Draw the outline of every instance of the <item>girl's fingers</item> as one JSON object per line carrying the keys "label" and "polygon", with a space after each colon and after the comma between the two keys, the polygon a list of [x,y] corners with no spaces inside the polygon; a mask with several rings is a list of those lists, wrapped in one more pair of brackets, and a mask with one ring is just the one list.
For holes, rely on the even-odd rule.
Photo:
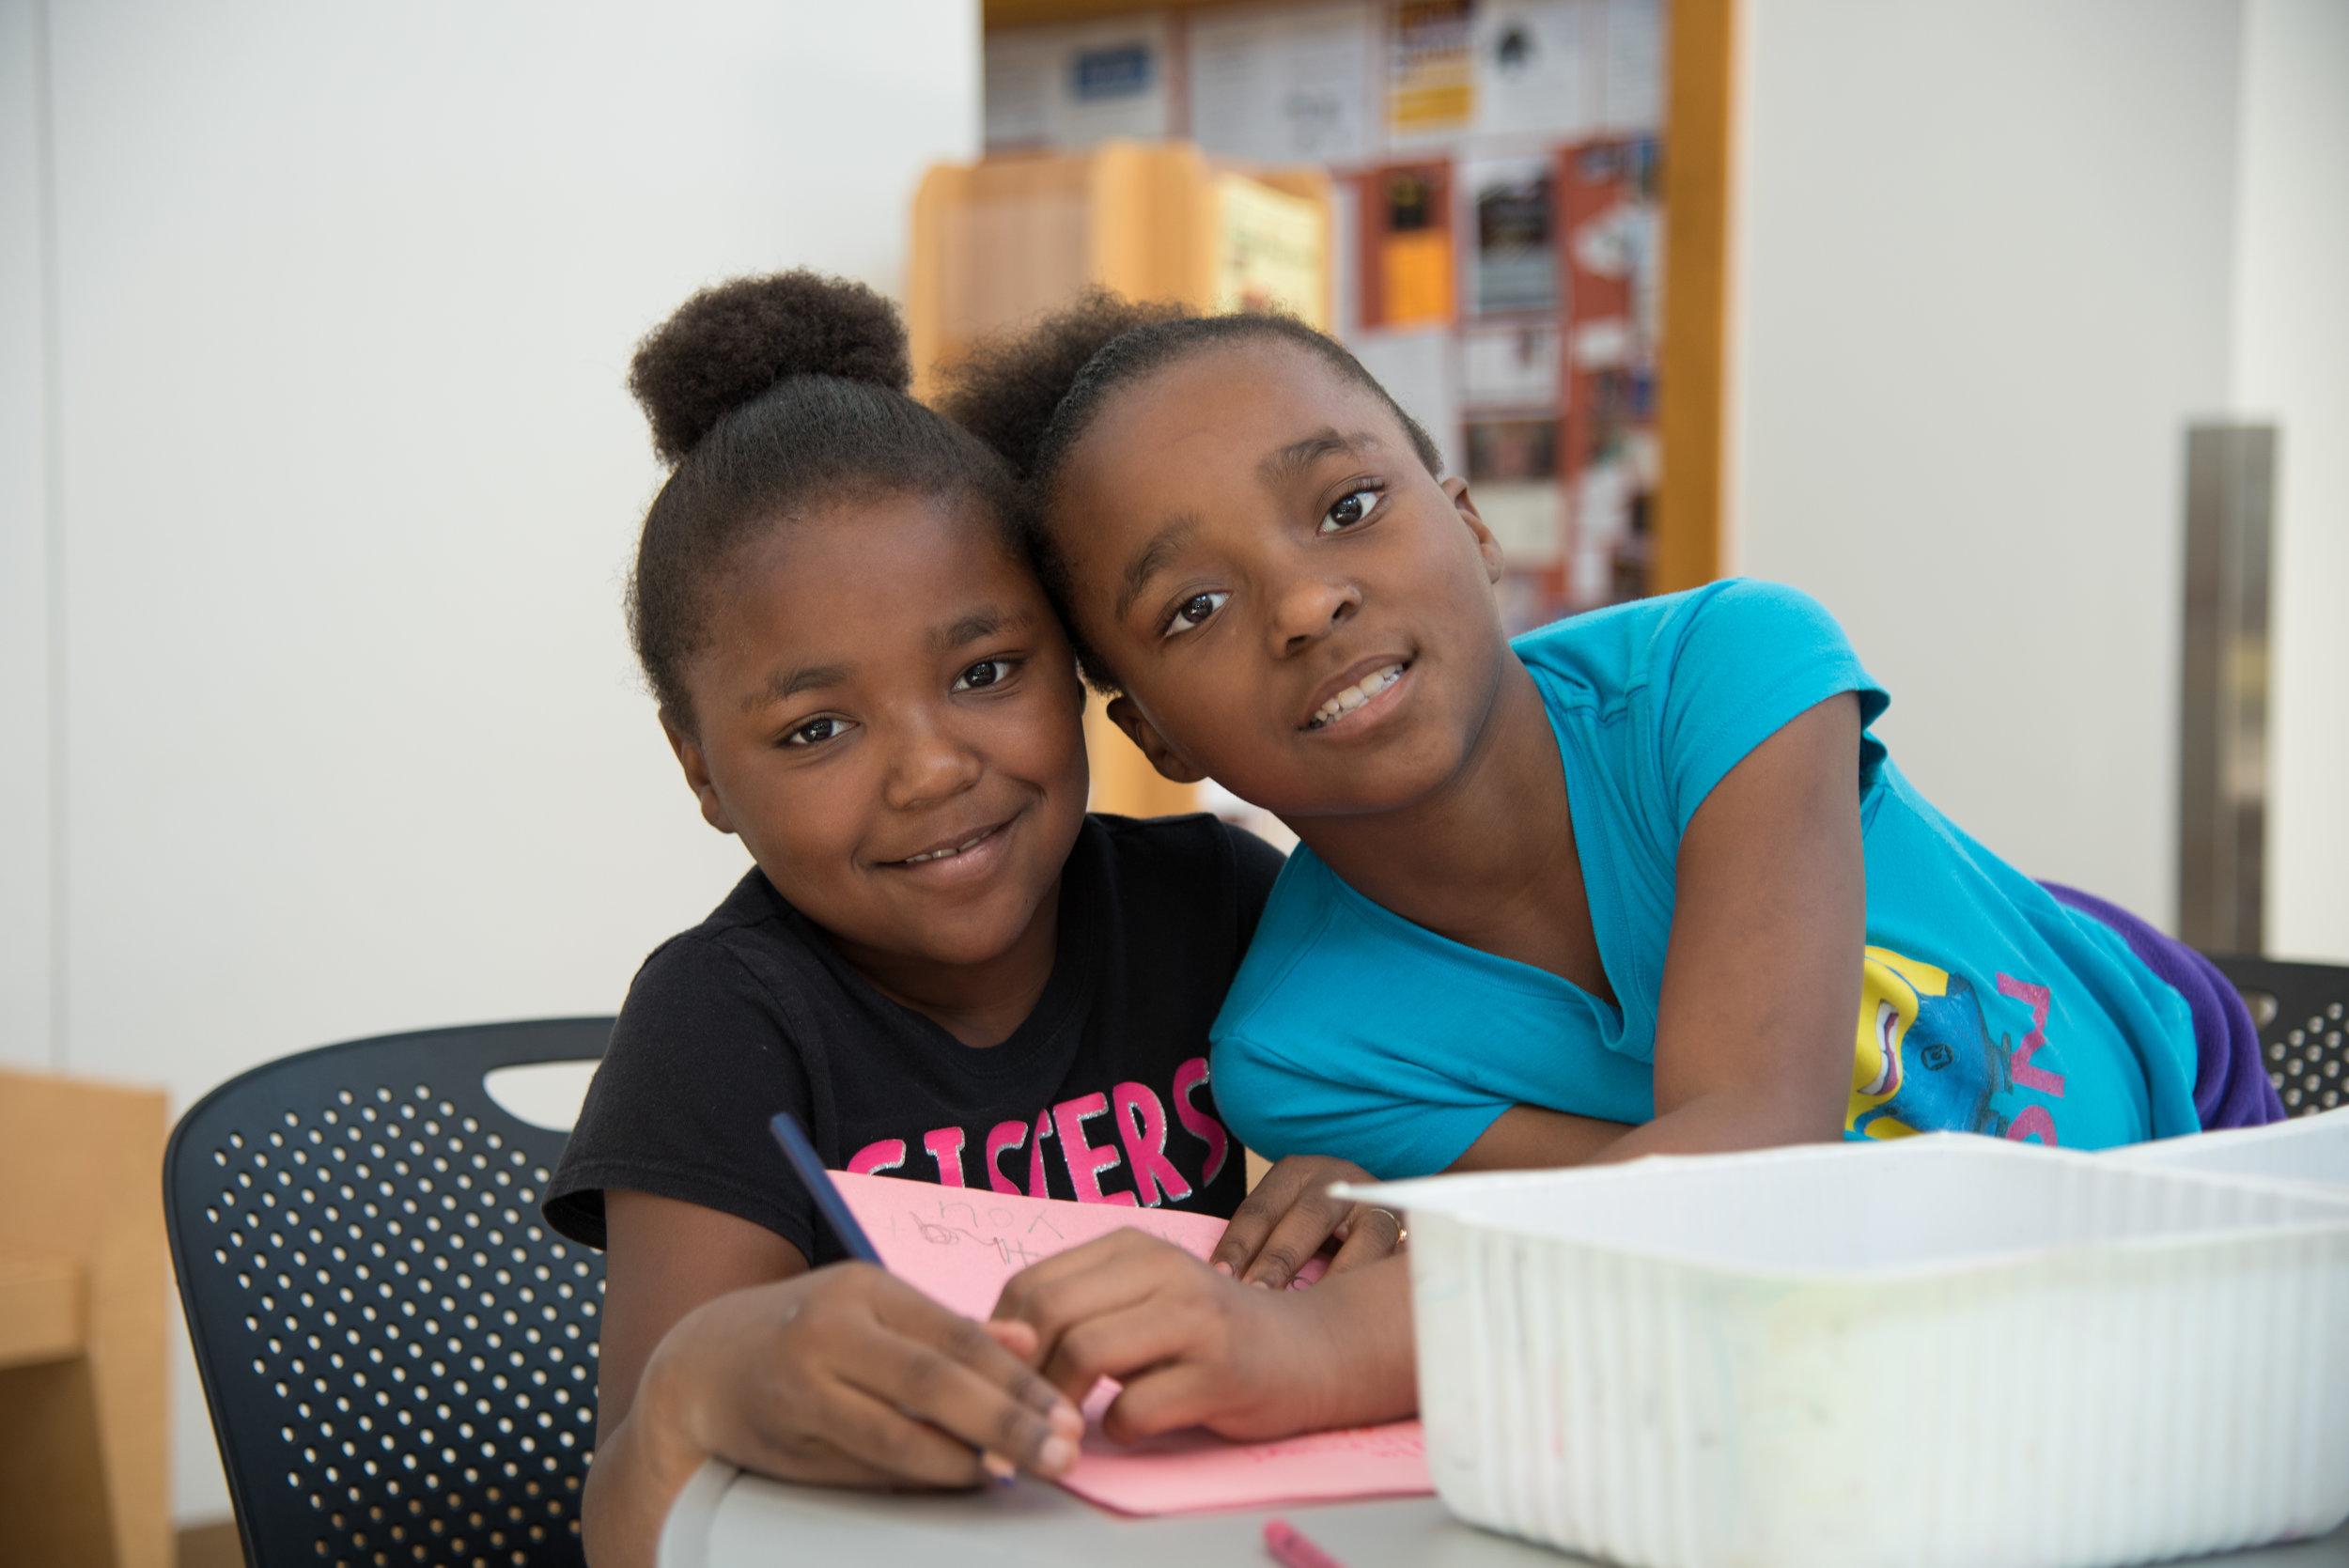
{"label": "girl's fingers", "polygon": [[859,1386],[836,1384],[826,1403],[823,1441],[836,1453],[882,1474],[882,1484],[969,1488],[990,1478],[972,1444],[902,1410],[885,1395],[878,1397]]}
{"label": "girl's fingers", "polygon": [[1038,1355],[1050,1358],[1062,1333],[1074,1322],[1130,1304],[1147,1296],[1169,1267],[1196,1269],[1197,1260],[1165,1243],[1132,1231],[1121,1231],[1033,1265],[1006,1283],[992,1315],[995,1319],[1023,1322],[1035,1330]]}
{"label": "girl's fingers", "polygon": [[1207,1260],[1219,1272],[1238,1276],[1255,1260],[1262,1245],[1291,1203],[1291,1184],[1277,1165],[1241,1202]]}
{"label": "girl's fingers", "polygon": [[1345,1239],[1326,1272],[1332,1275],[1373,1263],[1392,1253],[1401,1243],[1402,1224],[1392,1211],[1369,1205],[1356,1205],[1339,1230]]}
{"label": "girl's fingers", "polygon": [[761,1473],[786,1474],[796,1483],[875,1490],[903,1488],[907,1481],[890,1469],[862,1460],[823,1443],[804,1440],[770,1450],[763,1456],[756,1454],[728,1455],[729,1463]]}
{"label": "girl's fingers", "polygon": [[892,1302],[880,1311],[884,1328],[842,1373],[844,1379],[907,1414],[1019,1467],[1046,1475],[1058,1474],[1073,1463],[1083,1419],[1073,1405],[1060,1397],[1049,1381],[1006,1350],[984,1327],[921,1299],[916,1306]]}
{"label": "girl's fingers", "polygon": [[1225,1401],[1219,1396],[1220,1380],[1215,1370],[1190,1363],[1174,1363],[1141,1374],[1128,1383],[1103,1414],[1103,1431],[1113,1442],[1130,1443],[1161,1434],[1206,1423],[1221,1412]]}
{"label": "girl's fingers", "polygon": [[1083,1319],[1064,1332],[1042,1370],[1045,1377],[1072,1399],[1082,1400],[1103,1376],[1121,1379],[1163,1363],[1190,1348],[1193,1326],[1185,1313],[1164,1299],[1149,1299]]}
{"label": "girl's fingers", "polygon": [[1075,1418],[1034,1367],[1037,1336],[1034,1325],[1022,1322],[983,1323],[946,1310],[908,1285],[875,1303],[876,1316],[884,1327],[963,1367],[1032,1411],[1050,1419],[1058,1412]]}
{"label": "girl's fingers", "polygon": [[1002,1347],[1024,1365],[1034,1365],[1038,1346],[1034,1327],[1022,1321],[1007,1319],[989,1319],[981,1324],[982,1328]]}
{"label": "girl's fingers", "polygon": [[1350,1205],[1330,1196],[1325,1188],[1302,1195],[1282,1215],[1256,1252],[1254,1259],[1238,1275],[1243,1283],[1264,1285],[1276,1290],[1285,1288],[1308,1261],[1316,1254],[1348,1211]]}

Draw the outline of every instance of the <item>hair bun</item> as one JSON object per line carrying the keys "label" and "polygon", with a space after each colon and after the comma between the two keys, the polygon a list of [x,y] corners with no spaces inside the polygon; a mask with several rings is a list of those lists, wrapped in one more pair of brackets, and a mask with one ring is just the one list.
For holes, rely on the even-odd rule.
{"label": "hair bun", "polygon": [[876,383],[903,394],[910,387],[910,363],[905,329],[892,302],[861,284],[803,271],[737,279],[698,291],[641,342],[631,363],[628,385],[650,422],[656,452],[674,466],[729,411],[758,397],[786,377],[815,375]]}

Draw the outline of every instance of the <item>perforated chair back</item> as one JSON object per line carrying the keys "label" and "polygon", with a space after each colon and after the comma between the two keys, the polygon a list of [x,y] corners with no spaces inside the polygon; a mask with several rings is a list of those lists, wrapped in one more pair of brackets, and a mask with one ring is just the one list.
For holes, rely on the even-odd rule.
{"label": "perforated chair back", "polygon": [[2312,1114],[2349,1103],[2349,967],[2277,961],[2255,957],[2214,956],[2212,961],[2245,998],[2258,1027],[2265,1065],[2290,1116]]}
{"label": "perforated chair back", "polygon": [[248,1560],[257,1565],[582,1565],[578,1506],[594,1438],[596,1364],[603,1276],[600,1255],[548,1233],[537,1210],[565,1138],[504,1111],[482,1086],[486,1072],[508,1065],[601,1057],[613,1020],[597,1017],[433,1031],[330,1046],[258,1067],[211,1092],[178,1124],[164,1157],[165,1216],[185,1312]]}

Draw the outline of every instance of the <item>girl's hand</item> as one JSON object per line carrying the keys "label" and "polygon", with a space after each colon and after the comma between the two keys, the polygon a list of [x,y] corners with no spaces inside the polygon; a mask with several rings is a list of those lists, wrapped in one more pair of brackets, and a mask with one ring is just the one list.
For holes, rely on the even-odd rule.
{"label": "girl's hand", "polygon": [[1398,1418],[1414,1407],[1408,1276],[1399,1262],[1358,1270],[1343,1281],[1295,1293],[1252,1289],[1164,1242],[1128,1229],[1033,1265],[1008,1282],[995,1311],[996,1321],[1032,1328],[1043,1375],[1068,1398],[1081,1401],[1103,1376],[1125,1383],[1103,1418],[1106,1434],[1120,1442],[1196,1425],[1242,1440]]}
{"label": "girl's hand", "polygon": [[983,1324],[957,1315],[876,1266],[848,1262],[714,1298],[677,1321],[649,1360],[631,1422],[642,1421],[669,1452],[661,1467],[685,1467],[712,1455],[747,1469],[791,1481],[864,1487],[963,1487],[989,1478],[975,1445],[1001,1465],[1055,1477],[1075,1462],[1082,1416],[1028,1365],[1037,1346],[1026,1325]]}
{"label": "girl's hand", "polygon": [[1330,1157],[1292,1156],[1278,1160],[1237,1208],[1208,1261],[1213,1267],[1244,1282],[1282,1290],[1332,1237],[1342,1243],[1327,1272],[1335,1275],[1389,1256],[1402,1241],[1402,1223],[1392,1211],[1336,1198],[1328,1189],[1333,1182],[1373,1180],[1368,1172],[1349,1162]]}

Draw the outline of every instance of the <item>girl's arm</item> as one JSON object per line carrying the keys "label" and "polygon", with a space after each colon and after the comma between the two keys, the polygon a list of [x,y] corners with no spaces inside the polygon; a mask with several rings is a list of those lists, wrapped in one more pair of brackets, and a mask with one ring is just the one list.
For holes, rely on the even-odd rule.
{"label": "girl's arm", "polygon": [[1655,1119],[1625,1133],[1603,1124],[1524,1105],[1504,1112],[1453,1168],[1458,1170],[1543,1166],[1832,1141],[1843,1133],[1852,1074],[1865,931],[1865,879],[1856,767],[1861,730],[1859,699],[1845,692],[1812,707],[1774,733],[1728,771],[1694,813],[1677,851],[1674,908],[1658,1012],[1655,1063]]}
{"label": "girl's arm", "polygon": [[802,1276],[808,1265],[796,1248],[763,1228],[695,1204],[615,1188],[606,1192],[606,1282],[598,1369],[598,1440],[583,1499],[583,1537],[597,1562],[651,1564],[665,1512],[704,1458],[674,1421],[634,1416],[645,1368],[665,1334],[692,1311],[721,1295]]}
{"label": "girl's arm", "polygon": [[696,1205],[632,1191],[606,1191],[607,1281],[599,1371],[599,1440],[583,1503],[585,1547],[599,1568],[650,1568],[665,1514],[697,1467],[709,1457],[784,1479],[845,1485],[970,1485],[984,1477],[974,1444],[1039,1473],[1056,1473],[1073,1461],[1082,1419],[1021,1360],[1035,1348],[1029,1329],[983,1326],[954,1314],[877,1268],[849,1263],[811,1271],[797,1249],[752,1222]]}

